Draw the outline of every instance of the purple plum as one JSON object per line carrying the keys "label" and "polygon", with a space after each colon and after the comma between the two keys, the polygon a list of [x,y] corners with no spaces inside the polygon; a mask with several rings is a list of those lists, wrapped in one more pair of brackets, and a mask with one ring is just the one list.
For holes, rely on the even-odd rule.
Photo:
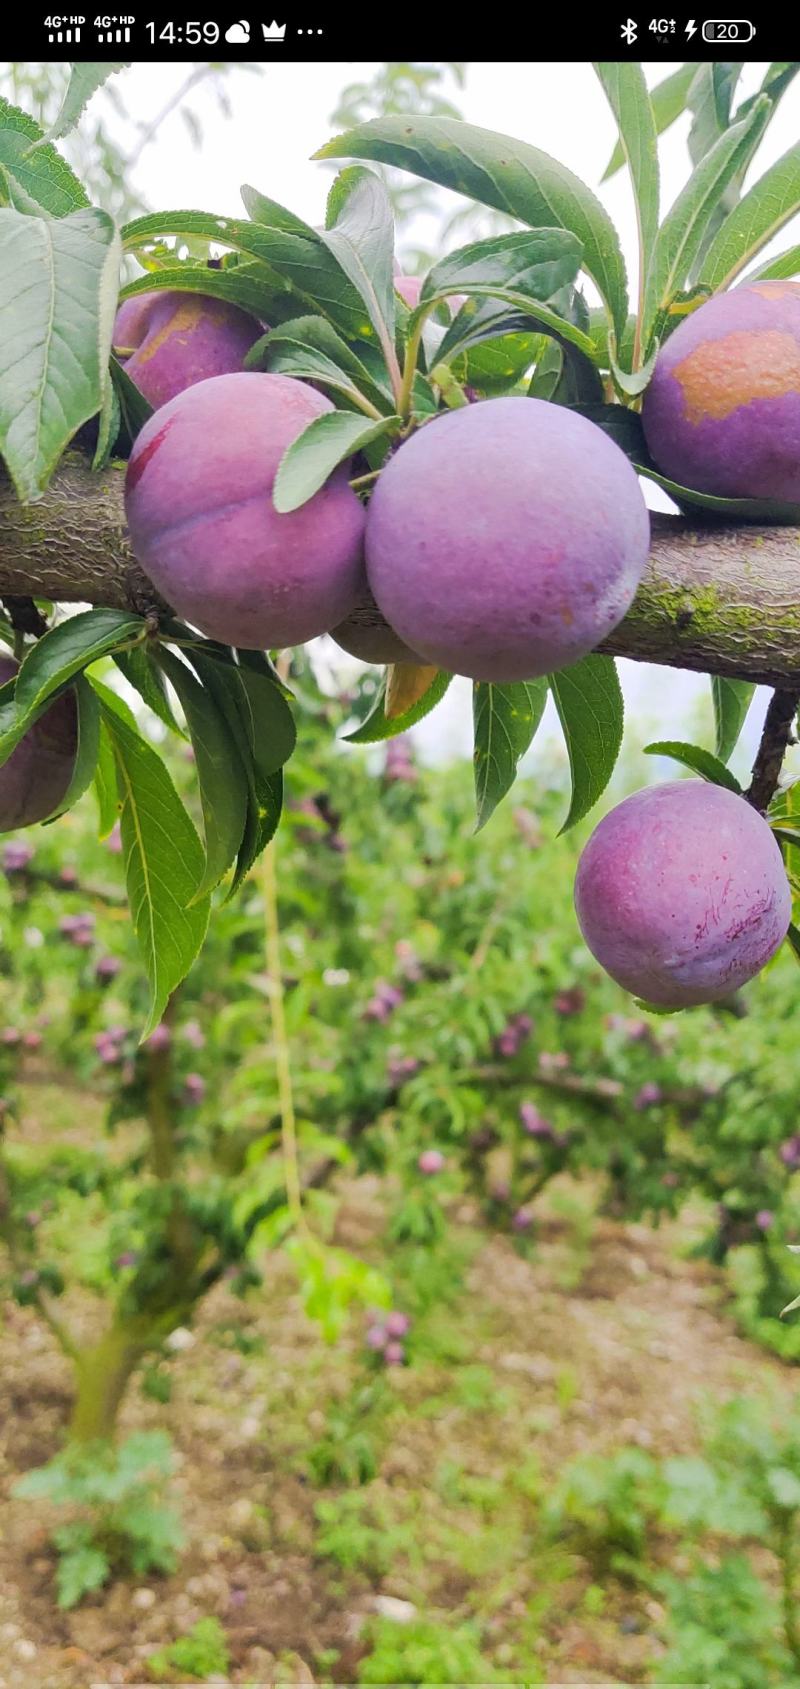
{"label": "purple plum", "polygon": [[212,297],[170,290],[156,290],[130,297],[119,306],[114,326],[114,349],[125,370],[155,410],[192,385],[209,378],[243,370],[245,356],[263,332],[260,323],[234,305]]}
{"label": "purple plum", "polygon": [[[68,790],[73,774],[78,744],[77,711],[74,691],[69,690],[55,700],[31,726],[0,769],[0,833],[41,822],[57,811]],[[12,656],[3,654],[0,658],[0,684],[5,684],[16,674],[19,666]]]}
{"label": "purple plum", "polygon": [[788,280],[755,280],[712,298],[686,318],[669,338],[659,355],[643,404],[643,422],[649,451],[662,473],[682,485],[714,495],[800,501],[800,283]]}
{"label": "purple plum", "polygon": [[505,397],[482,402],[437,417],[414,433],[388,461],[375,486],[367,516],[366,549],[370,587],[383,615],[402,640],[430,664],[483,681],[508,682],[532,678],[573,663],[595,647],[623,617],[636,591],[648,554],[649,518],[635,471],[618,446],[591,422],[566,408],[535,400]]}
{"label": "purple plum", "polygon": [[349,485],[347,465],[338,467],[320,490],[300,508],[284,515],[277,512],[272,501],[273,481],[286,450],[311,421],[334,410],[327,399],[302,382],[278,374],[245,373],[217,376],[185,390],[153,416],[138,435],[129,464],[126,482],[126,507],[132,546],[137,559],[172,607],[207,635],[226,644],[258,649],[299,644],[327,631],[347,616],[363,594],[363,507]]}
{"label": "purple plum", "polygon": [[728,790],[696,779],[645,788],[625,800],[599,823],[580,857],[575,888],[576,912],[585,941],[594,956],[617,983],[648,1002],[673,1009],[709,1002],[732,993],[763,968],[785,938],[791,915],[791,895],[778,844],[765,820],[742,798]]}

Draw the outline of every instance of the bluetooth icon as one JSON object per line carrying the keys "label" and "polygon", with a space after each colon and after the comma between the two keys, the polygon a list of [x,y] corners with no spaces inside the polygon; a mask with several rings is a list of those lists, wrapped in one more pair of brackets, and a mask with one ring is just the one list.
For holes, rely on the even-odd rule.
{"label": "bluetooth icon", "polygon": [[632,45],[637,39],[638,27],[634,19],[629,18],[621,27],[621,35],[628,45]]}

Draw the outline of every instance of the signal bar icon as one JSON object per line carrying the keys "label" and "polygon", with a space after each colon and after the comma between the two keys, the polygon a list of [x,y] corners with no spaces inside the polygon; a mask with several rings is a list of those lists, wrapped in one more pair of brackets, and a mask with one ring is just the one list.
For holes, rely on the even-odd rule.
{"label": "signal bar icon", "polygon": [[48,32],[48,42],[60,42],[80,43],[81,37],[81,27],[74,27],[61,30]]}
{"label": "signal bar icon", "polygon": [[98,30],[97,34],[98,42],[115,43],[130,43],[131,37],[131,32],[130,27],[104,30]]}

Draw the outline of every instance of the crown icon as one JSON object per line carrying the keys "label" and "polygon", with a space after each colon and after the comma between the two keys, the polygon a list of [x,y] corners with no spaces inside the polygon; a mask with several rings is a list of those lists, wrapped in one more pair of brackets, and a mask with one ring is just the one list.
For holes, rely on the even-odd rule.
{"label": "crown icon", "polygon": [[285,38],[286,24],[281,25],[273,21],[270,25],[262,24],[263,37],[265,41],[280,41]]}

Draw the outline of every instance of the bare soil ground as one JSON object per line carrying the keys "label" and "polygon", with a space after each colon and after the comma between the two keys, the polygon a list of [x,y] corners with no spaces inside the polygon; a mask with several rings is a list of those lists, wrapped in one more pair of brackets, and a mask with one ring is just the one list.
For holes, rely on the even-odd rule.
{"label": "bare soil ground", "polygon": [[[148,1682],[147,1657],[210,1613],[218,1616],[227,1633],[233,1683],[353,1681],[365,1649],[365,1625],[382,1598],[394,1597],[455,1626],[480,1608],[486,1655],[512,1678],[524,1675],[524,1642],[537,1612],[536,1656],[554,1683],[647,1682],[661,1613],[657,1602],[636,1590],[611,1596],[598,1615],[583,1602],[587,1572],[565,1553],[539,1568],[531,1547],[537,1483],[516,1484],[519,1471],[541,1469],[543,1489],[576,1453],[635,1443],[657,1454],[698,1448],[697,1409],[702,1400],[749,1392],[785,1400],[796,1391],[796,1374],[736,1336],[714,1271],[679,1257],[674,1234],[599,1220],[589,1246],[563,1214],[545,1222],[535,1259],[522,1259],[502,1237],[478,1237],[462,1301],[441,1317],[457,1326],[461,1358],[425,1357],[390,1376],[397,1403],[372,1492],[406,1528],[390,1566],[345,1571],[315,1548],[315,1503],[328,1492],[313,1485],[304,1464],[306,1448],[324,1431],[326,1402],[345,1399],[363,1374],[359,1332],[328,1348],[302,1315],[290,1268],[276,1260],[263,1290],[244,1304],[220,1287],[200,1313],[191,1344],[172,1361],[173,1401],[163,1406],[131,1391],[122,1430],[166,1425],[181,1457],[174,1485],[189,1544],[173,1577],[119,1581],[69,1614],[56,1611],[53,1585],[52,1508],[9,1498],[16,1477],[56,1453],[69,1406],[69,1370],[33,1312],[10,1305],[0,1336],[0,1480],[4,1495],[0,1561],[0,1689],[86,1689],[89,1684]],[[374,1246],[381,1224],[381,1193],[366,1179],[349,1191],[339,1224],[340,1240],[357,1249]],[[493,1483],[479,1519],[458,1490],[430,1481],[445,1461],[474,1485]]]}

